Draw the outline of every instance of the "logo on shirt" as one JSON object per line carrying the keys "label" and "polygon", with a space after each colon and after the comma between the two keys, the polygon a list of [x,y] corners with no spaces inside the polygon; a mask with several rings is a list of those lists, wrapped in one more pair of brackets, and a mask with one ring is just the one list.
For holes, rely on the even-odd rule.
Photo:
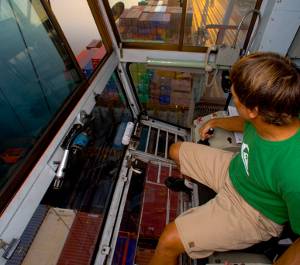
{"label": "logo on shirt", "polygon": [[249,177],[248,164],[249,148],[247,144],[243,143],[241,147],[241,155],[242,159],[245,169],[246,172]]}

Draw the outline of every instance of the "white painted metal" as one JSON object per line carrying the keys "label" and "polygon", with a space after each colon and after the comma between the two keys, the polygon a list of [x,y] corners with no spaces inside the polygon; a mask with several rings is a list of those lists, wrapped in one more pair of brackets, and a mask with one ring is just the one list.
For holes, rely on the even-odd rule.
{"label": "white painted metal", "polygon": [[256,46],[259,50],[264,51],[271,51],[283,54],[284,55],[286,54],[296,34],[300,24],[300,0],[284,0],[278,1],[266,1],[266,7],[263,14],[262,19],[262,25],[260,32],[260,39],[256,40]]}
{"label": "white painted metal", "polygon": [[168,140],[169,132],[166,132],[166,139],[165,152],[165,158],[167,158],[168,154]]}
{"label": "white painted metal", "polygon": [[121,59],[122,63],[123,62],[146,63],[148,58],[158,59],[165,60],[187,60],[194,61],[199,63],[203,63],[205,60],[205,53],[188,52],[170,51],[149,50],[133,49],[123,49],[123,56]]}
{"label": "white painted metal", "polygon": [[[228,1],[226,10],[222,21],[222,25],[229,25],[230,19],[231,18],[234,7],[235,0],[231,0],[229,1]],[[223,44],[224,39],[226,31],[224,30],[226,29],[220,29],[217,35],[217,39],[216,43],[219,44]]]}
{"label": "white painted metal", "polygon": [[148,119],[150,120],[141,120],[140,123],[144,125],[153,127],[164,131],[168,131],[170,133],[176,134],[182,136],[182,137],[186,137],[189,133],[187,130],[179,127],[162,122],[152,119]]}
{"label": "white painted metal", "polygon": [[[115,232],[119,230],[114,228],[117,221],[118,212],[120,208],[120,204],[123,199],[124,194],[123,193],[125,185],[128,180],[128,176],[129,170],[127,167],[127,160],[131,157],[129,152],[127,149],[125,157],[123,161],[122,166],[116,186],[113,196],[108,215],[106,219],[105,224],[100,243],[95,263],[95,265],[103,265],[108,255],[111,254],[111,242],[113,233],[117,233]],[[123,209],[120,210],[123,211]],[[127,190],[128,192],[128,187]]]}
{"label": "white painted metal", "polygon": [[158,168],[157,181],[157,183],[160,183],[160,179],[161,171],[162,163],[160,162],[158,162],[159,167]]}
{"label": "white painted metal", "polygon": [[148,131],[147,137],[146,144],[144,152],[147,152],[150,138],[151,130],[151,126],[149,126]]}
{"label": "white painted metal", "polygon": [[144,151],[139,151],[130,149],[131,153],[133,157],[137,157],[145,161],[160,161],[166,164],[170,164],[170,163],[175,165],[175,164],[172,160],[168,159],[158,156],[153,155],[148,153],[142,152]]}
{"label": "white painted metal", "polygon": [[253,40],[251,47],[248,47],[250,52],[253,52],[258,50],[263,37],[265,31],[269,20],[275,5],[275,1],[263,1],[260,9],[261,15],[262,13],[261,22],[259,28],[255,37]]}
{"label": "white painted metal", "polygon": [[[125,204],[127,200],[128,191],[130,186],[132,175],[132,171],[130,168],[127,177],[128,179],[126,183],[125,182],[124,192],[123,192],[121,201],[117,218],[116,219],[116,223],[114,227],[114,232],[113,232],[111,241],[110,246],[112,250],[115,250],[115,247],[117,242],[120,226],[122,219],[125,206]],[[111,251],[108,256],[107,258],[106,265],[110,265],[112,263],[114,255],[114,251]]]}
{"label": "white painted metal", "polygon": [[157,155],[158,149],[159,140],[160,134],[160,129],[158,129],[156,142],[155,151],[155,155]]}

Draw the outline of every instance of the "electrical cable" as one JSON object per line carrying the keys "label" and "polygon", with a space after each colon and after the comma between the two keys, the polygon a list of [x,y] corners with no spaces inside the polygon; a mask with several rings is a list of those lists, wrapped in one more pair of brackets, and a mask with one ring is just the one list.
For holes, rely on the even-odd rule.
{"label": "electrical cable", "polygon": [[[261,14],[260,11],[256,9],[251,9],[253,10],[249,10],[242,18],[238,26],[232,46],[234,48],[236,48],[238,37],[239,34],[244,21],[250,14],[255,13],[257,14],[259,18],[259,22],[258,23],[260,23],[261,18]],[[258,24],[258,26],[257,26],[254,37],[255,37],[259,24]]]}
{"label": "electrical cable", "polygon": [[219,70],[216,68],[214,71],[213,77],[211,79],[210,83],[208,82],[209,78],[209,74],[207,71],[206,75],[206,78],[205,85],[208,89],[209,88],[213,85]]}

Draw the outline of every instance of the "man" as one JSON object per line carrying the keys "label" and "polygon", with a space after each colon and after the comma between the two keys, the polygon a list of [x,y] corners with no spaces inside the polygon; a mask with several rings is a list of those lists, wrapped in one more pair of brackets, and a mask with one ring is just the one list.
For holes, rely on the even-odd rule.
{"label": "man", "polygon": [[168,224],[162,234],[150,265],[166,265],[177,264],[177,256],[185,251],[191,258],[201,258],[209,256],[215,251],[223,251],[246,248],[258,242],[267,240],[273,236],[277,236],[281,233],[284,223],[289,221],[294,232],[300,234],[300,126],[299,118],[300,108],[300,75],[296,68],[288,59],[273,53],[256,53],[240,59],[232,68],[231,75],[233,100],[240,116],[235,117],[211,119],[201,128],[199,132],[202,139],[210,138],[209,129],[218,127],[231,131],[244,132],[244,139],[240,153],[236,154],[229,152],[187,142],[178,142],[170,147],[170,156],[178,165],[182,173],[210,187],[217,193],[216,197],[204,205],[189,210],[176,218],[175,222]]}

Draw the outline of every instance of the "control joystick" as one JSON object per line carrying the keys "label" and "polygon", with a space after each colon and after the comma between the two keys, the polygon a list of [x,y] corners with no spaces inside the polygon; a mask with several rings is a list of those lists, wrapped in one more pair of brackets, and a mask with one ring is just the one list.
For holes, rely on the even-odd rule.
{"label": "control joystick", "polygon": [[[208,138],[204,139],[206,140],[201,140],[201,139],[196,143],[201,144],[209,146],[210,145],[208,140],[210,139]],[[206,132],[210,135],[213,135],[214,131],[214,129],[213,128],[209,128],[208,132]]]}

